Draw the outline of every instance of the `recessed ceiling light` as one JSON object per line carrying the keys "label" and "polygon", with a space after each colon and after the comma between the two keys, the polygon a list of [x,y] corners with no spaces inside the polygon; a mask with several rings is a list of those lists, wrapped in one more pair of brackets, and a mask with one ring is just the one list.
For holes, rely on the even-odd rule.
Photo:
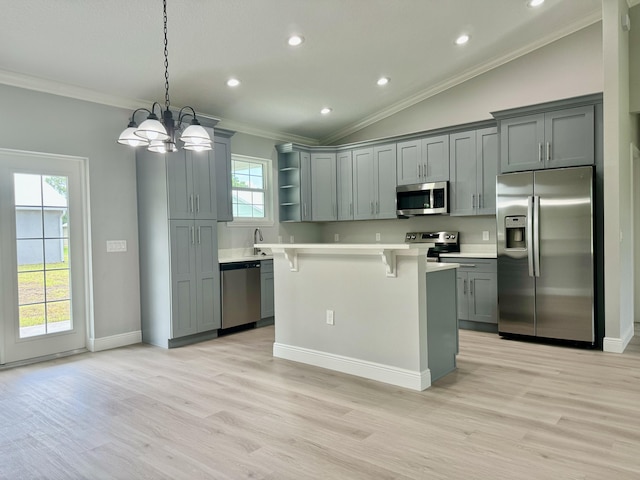
{"label": "recessed ceiling light", "polygon": [[304,37],[297,35],[291,35],[288,40],[288,44],[291,46],[297,46],[301,45],[304,41]]}
{"label": "recessed ceiling light", "polygon": [[387,85],[389,82],[391,80],[387,77],[382,77],[377,80],[377,85],[382,86]]}
{"label": "recessed ceiling light", "polygon": [[455,41],[455,42],[457,45],[461,45],[466,44],[469,40],[470,39],[469,35],[465,34],[461,34]]}
{"label": "recessed ceiling light", "polygon": [[323,115],[327,115],[332,112],[332,108],[326,107],[324,108],[322,108],[320,112]]}
{"label": "recessed ceiling light", "polygon": [[226,83],[228,87],[236,87],[240,85],[240,81],[238,79],[234,78],[230,78]]}
{"label": "recessed ceiling light", "polygon": [[529,0],[526,4],[530,7],[537,7],[543,4],[545,0]]}

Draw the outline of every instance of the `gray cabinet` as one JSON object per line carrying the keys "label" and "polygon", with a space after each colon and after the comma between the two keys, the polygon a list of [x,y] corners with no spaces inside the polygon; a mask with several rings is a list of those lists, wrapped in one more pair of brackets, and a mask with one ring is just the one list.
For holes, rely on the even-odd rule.
{"label": "gray cabinet", "polygon": [[311,221],[334,221],[338,219],[337,210],[337,185],[336,154],[332,152],[313,153],[313,151],[310,156],[311,207]]}
{"label": "gray cabinet", "polygon": [[336,163],[337,161],[337,216],[339,221],[348,220],[353,220],[354,216],[353,193],[353,172],[352,151],[342,151],[337,153]]}
{"label": "gray cabinet", "polygon": [[595,155],[594,132],[594,105],[586,105],[577,107],[500,119],[500,141],[501,173],[529,170],[586,165],[594,164]]}
{"label": "gray cabinet", "polygon": [[197,152],[182,150],[167,155],[167,173],[169,212],[169,218],[176,219],[215,219],[217,215],[216,198],[216,171],[213,151]]}
{"label": "gray cabinet", "polygon": [[215,181],[216,203],[217,213],[216,218],[218,222],[229,222],[233,221],[231,176],[231,150],[230,146],[233,133],[225,130],[215,129],[213,152],[215,161]]}
{"label": "gray cabinet", "polygon": [[311,220],[311,171],[310,155],[308,151],[292,150],[291,144],[286,144],[278,147],[286,147],[285,151],[279,150],[278,163],[278,180],[279,212],[280,222],[298,222]]}
{"label": "gray cabinet", "polygon": [[460,258],[442,258],[443,263],[460,263],[456,277],[457,285],[458,317],[460,326],[464,328],[479,329],[497,331],[497,261],[494,259]]}
{"label": "gray cabinet", "polygon": [[353,170],[353,220],[396,218],[395,198],[396,180],[396,144],[388,144],[353,150],[352,154]]}
{"label": "gray cabinet", "polygon": [[219,269],[217,253],[216,193],[211,152],[183,152],[162,156],[142,150],[136,153],[137,193],[138,197],[139,247],[142,332],[144,342],[164,347],[172,347],[216,336],[221,324],[220,309]]}
{"label": "gray cabinet", "polygon": [[263,260],[261,263],[261,318],[268,318],[274,316],[274,279],[273,260]]}
{"label": "gray cabinet", "polygon": [[486,215],[495,214],[495,184],[498,167],[498,141],[497,128],[492,127],[483,129],[456,133],[450,135],[450,215]]}
{"label": "gray cabinet", "polygon": [[420,183],[426,183],[449,180],[449,135],[440,135],[426,138],[405,141],[397,143],[397,185],[404,185]]}
{"label": "gray cabinet", "polygon": [[214,220],[195,221],[185,220],[170,220],[171,278],[171,338],[178,338],[220,328],[219,302],[220,280],[217,253],[217,226]]}

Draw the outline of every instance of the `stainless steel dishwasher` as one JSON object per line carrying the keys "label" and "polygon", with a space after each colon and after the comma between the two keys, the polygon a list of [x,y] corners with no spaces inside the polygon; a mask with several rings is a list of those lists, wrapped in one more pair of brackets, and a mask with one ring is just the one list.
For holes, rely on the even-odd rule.
{"label": "stainless steel dishwasher", "polygon": [[222,319],[222,328],[224,329],[259,321],[261,314],[261,292],[260,261],[248,261],[246,262],[236,262],[224,263],[220,265],[221,277]]}

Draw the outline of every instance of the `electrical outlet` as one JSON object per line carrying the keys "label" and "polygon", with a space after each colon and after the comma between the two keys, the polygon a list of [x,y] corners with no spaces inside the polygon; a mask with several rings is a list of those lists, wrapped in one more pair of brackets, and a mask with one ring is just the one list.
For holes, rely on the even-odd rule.
{"label": "electrical outlet", "polygon": [[375,235],[375,239],[376,241],[380,241],[381,239],[381,235],[380,233],[376,233]]}
{"label": "electrical outlet", "polygon": [[289,238],[289,243],[294,243],[294,237],[292,234]]}
{"label": "electrical outlet", "polygon": [[339,235],[340,234],[336,233],[334,235],[334,240],[335,242],[339,242]]}
{"label": "electrical outlet", "polygon": [[326,323],[329,325],[334,325],[334,311],[332,310],[327,310],[326,313]]}
{"label": "electrical outlet", "polygon": [[109,253],[116,253],[127,252],[127,240],[107,240],[106,243],[106,251]]}
{"label": "electrical outlet", "polygon": [[483,231],[482,233],[482,237],[483,241],[488,241],[489,239],[489,231]]}

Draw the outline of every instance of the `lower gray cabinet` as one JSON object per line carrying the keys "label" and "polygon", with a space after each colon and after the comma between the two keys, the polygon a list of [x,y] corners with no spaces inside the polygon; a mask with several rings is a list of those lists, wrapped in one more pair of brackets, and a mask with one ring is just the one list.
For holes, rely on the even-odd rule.
{"label": "lower gray cabinet", "polygon": [[457,274],[458,319],[461,327],[465,328],[497,331],[498,312],[497,307],[497,260],[493,259],[465,258],[460,257],[456,258],[444,258],[440,261],[447,263],[460,263]]}
{"label": "lower gray cabinet", "polygon": [[205,221],[170,220],[171,266],[171,338],[177,338],[221,328],[221,320],[219,312],[220,299],[219,268],[217,253],[217,229],[215,220]]}
{"label": "lower gray cabinet", "polygon": [[263,260],[261,263],[261,318],[268,318],[274,316],[274,281],[273,260]]}

